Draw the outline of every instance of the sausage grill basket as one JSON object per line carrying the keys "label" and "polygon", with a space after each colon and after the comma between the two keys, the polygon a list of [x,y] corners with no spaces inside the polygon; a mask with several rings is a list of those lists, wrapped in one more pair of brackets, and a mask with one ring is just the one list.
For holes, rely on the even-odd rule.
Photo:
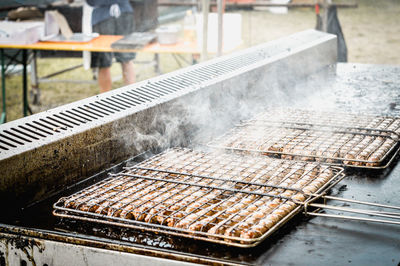
{"label": "sausage grill basket", "polygon": [[390,117],[348,114],[331,112],[319,112],[307,110],[291,109],[274,109],[260,114],[256,118],[243,122],[226,133],[208,144],[211,147],[241,152],[252,152],[281,158],[310,161],[319,161],[345,167],[372,169],[383,169],[388,167],[393,161],[399,151],[399,145],[400,119],[396,117]]}
{"label": "sausage grill basket", "polygon": [[[183,149],[171,149],[134,166],[128,167],[122,172],[115,174],[103,181],[67,197],[61,198],[54,206],[54,215],[66,218],[161,233],[239,247],[253,247],[264,240],[303,209],[310,215],[321,215],[314,211],[309,212],[309,208],[338,208],[313,202],[318,199],[326,199],[325,192],[344,178],[342,168],[310,162],[301,162],[216,152],[206,153]],[[348,209],[341,207],[340,210],[385,217],[389,220],[375,220],[367,218],[365,220],[400,224],[392,218],[400,218],[394,214]],[[330,197],[336,200],[341,199]]]}

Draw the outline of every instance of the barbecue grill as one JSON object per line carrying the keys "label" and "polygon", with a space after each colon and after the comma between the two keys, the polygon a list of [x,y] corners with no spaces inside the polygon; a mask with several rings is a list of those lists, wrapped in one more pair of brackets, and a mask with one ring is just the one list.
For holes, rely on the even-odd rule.
{"label": "barbecue grill", "polygon": [[[198,147],[197,143],[208,143],[269,107],[284,106],[291,108],[328,106],[345,113],[349,111],[376,116],[398,116],[397,93],[399,68],[395,66],[336,64],[336,38],[332,35],[310,30],[116,90],[1,125],[0,132],[1,203],[3,211],[0,222],[0,263],[46,265],[67,263],[77,265],[106,263],[113,264],[151,263],[160,265],[193,263],[216,264],[317,264],[328,260],[342,264],[351,261],[356,263],[395,264],[399,262],[397,240],[400,236],[395,225],[347,221],[317,217],[310,220],[308,215],[327,215],[344,217],[342,209],[317,212],[324,200],[335,202],[347,198],[341,207],[358,206],[357,200],[375,202],[374,206],[367,207],[366,214],[377,214],[381,204],[400,205],[396,189],[400,184],[396,153],[391,157],[389,166],[385,169],[346,170],[344,177],[342,168],[319,162],[286,160],[287,165],[307,165],[323,169],[330,169],[335,173],[305,201],[299,202],[269,231],[249,240],[242,237],[205,233],[183,227],[176,229],[167,228],[162,220],[170,218],[170,213],[149,213],[158,208],[142,209],[150,224],[132,220],[112,210],[117,191],[129,199],[127,191],[144,191],[135,185],[148,186],[147,193],[140,195],[156,207],[163,195],[185,189],[203,191],[199,194],[179,193],[186,197],[205,198],[211,192],[215,201],[193,201],[204,205],[194,207],[212,211],[204,218],[215,219],[211,224],[217,225],[222,221],[217,214],[224,210],[212,209],[217,206],[228,206],[230,197],[251,198],[274,200],[274,191],[288,191],[282,196],[276,197],[283,206],[290,196],[301,193],[288,183],[266,184],[257,179],[239,180],[235,179],[233,158],[241,158],[238,167],[247,168],[241,159],[249,157],[261,164],[269,164],[278,159],[222,152],[211,147]],[[188,159],[161,160],[172,154],[189,154],[195,166],[197,158],[205,168],[201,171],[184,164]],[[109,201],[100,206],[96,199],[102,190]],[[373,133],[395,139],[392,133],[375,129]],[[229,156],[230,162],[223,165],[222,156]],[[252,166],[249,173],[255,173],[262,169]],[[379,99],[372,96],[376,89],[380,94]],[[176,146],[188,147],[181,149],[167,149]],[[308,216],[294,214],[304,211]],[[115,190],[123,185],[126,190]],[[213,167],[220,171],[207,171]]]}
{"label": "barbecue grill", "polygon": [[296,109],[292,110],[285,109],[281,110],[272,110],[261,114],[256,117],[237,126],[227,133],[210,143],[210,146],[238,151],[249,152],[249,151],[261,153],[265,155],[277,155],[282,158],[290,158],[309,161],[321,161],[345,166],[375,169],[388,167],[398,153],[398,148],[400,119],[393,117],[371,116],[332,112],[326,112],[316,113],[316,111]]}

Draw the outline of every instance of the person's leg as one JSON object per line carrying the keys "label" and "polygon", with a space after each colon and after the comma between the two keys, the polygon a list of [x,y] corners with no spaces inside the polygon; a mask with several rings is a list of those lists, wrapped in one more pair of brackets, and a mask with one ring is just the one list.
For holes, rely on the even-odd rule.
{"label": "person's leg", "polygon": [[[92,52],[91,65],[92,68],[98,68],[98,74],[97,76],[100,93],[108,91],[112,89],[112,80],[111,73],[112,57],[113,57],[112,53]],[[93,26],[93,31],[102,34],[113,34],[114,27],[115,22],[112,18],[101,22]]]}
{"label": "person's leg", "polygon": [[125,85],[127,85],[135,83],[136,80],[134,66],[132,61],[127,61],[129,62],[123,62],[121,63],[122,69],[123,78]]}
{"label": "person's leg", "polygon": [[110,67],[105,67],[103,68],[99,68],[98,78],[98,82],[100,89],[100,93],[108,91],[112,89],[112,80]]}
{"label": "person's leg", "polygon": [[[134,65],[132,60],[135,59],[136,55],[135,53],[114,53],[117,62],[121,63],[122,68],[122,72],[123,78],[125,85],[133,84],[136,80],[135,74]],[[130,34],[135,30],[134,23],[133,13],[122,13],[121,16],[116,19],[116,30],[115,34],[119,35],[123,35],[125,36]]]}

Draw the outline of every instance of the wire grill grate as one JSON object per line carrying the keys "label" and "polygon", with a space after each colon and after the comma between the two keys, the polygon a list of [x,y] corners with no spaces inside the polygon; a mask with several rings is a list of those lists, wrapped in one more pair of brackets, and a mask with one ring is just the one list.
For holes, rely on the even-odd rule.
{"label": "wire grill grate", "polygon": [[118,174],[113,174],[106,180],[58,201],[54,206],[54,214],[58,216],[141,229],[204,240],[229,245],[244,247],[254,246],[263,240],[302,208],[302,203],[313,193],[321,191],[342,171],[338,168],[314,163],[279,160],[269,158],[220,153],[206,153],[184,149],[172,149],[153,157]]}
{"label": "wire grill grate", "polygon": [[391,117],[371,116],[312,111],[292,109],[274,109],[260,114],[253,119],[244,122],[220,137],[212,141],[208,145],[215,148],[220,148],[238,151],[256,152],[285,159],[292,159],[310,161],[317,161],[354,167],[371,168],[384,168],[388,166],[398,152],[398,147],[400,128],[400,118]]}

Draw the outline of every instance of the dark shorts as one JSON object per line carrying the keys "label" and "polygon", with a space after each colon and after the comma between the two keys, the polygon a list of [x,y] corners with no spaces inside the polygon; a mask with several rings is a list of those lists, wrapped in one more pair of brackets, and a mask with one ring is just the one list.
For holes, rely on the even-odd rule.
{"label": "dark shorts", "polygon": [[[98,33],[102,35],[128,35],[134,31],[134,21],[132,13],[123,13],[117,18],[111,18],[94,25],[92,31]],[[91,52],[91,67],[94,68],[98,67],[103,68],[112,66],[112,60],[113,56],[115,57],[117,62],[124,63],[132,60],[136,57],[136,53],[115,53]]]}

